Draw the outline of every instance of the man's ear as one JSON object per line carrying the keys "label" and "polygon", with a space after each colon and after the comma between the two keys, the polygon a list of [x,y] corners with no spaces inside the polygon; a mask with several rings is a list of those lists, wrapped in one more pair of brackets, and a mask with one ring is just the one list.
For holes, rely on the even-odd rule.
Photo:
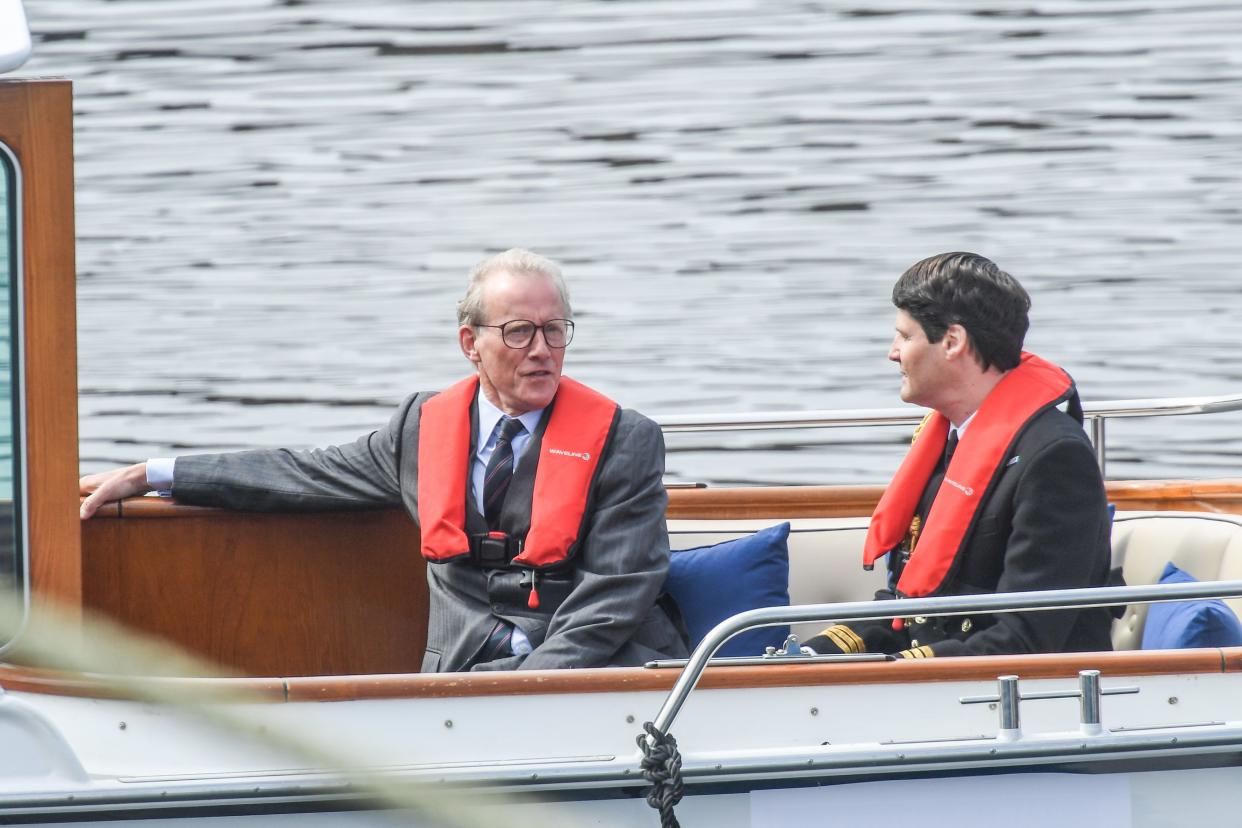
{"label": "man's ear", "polygon": [[466,358],[477,365],[482,361],[477,348],[477,332],[469,325],[462,325],[459,329],[459,344],[462,351]]}
{"label": "man's ear", "polygon": [[949,325],[940,343],[944,349],[946,358],[952,360],[971,354],[971,347],[969,337],[964,327],[958,323]]}

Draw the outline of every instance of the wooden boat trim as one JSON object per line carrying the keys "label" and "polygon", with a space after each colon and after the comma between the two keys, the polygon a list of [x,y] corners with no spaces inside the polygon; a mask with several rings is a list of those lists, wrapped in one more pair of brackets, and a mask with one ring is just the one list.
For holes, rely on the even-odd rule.
{"label": "wooden boat trim", "polygon": [[[0,687],[6,692],[26,692],[46,695],[100,699],[128,700],[136,697],[118,689],[121,683],[135,681],[130,677],[113,677],[101,674],[72,673],[12,664],[1,664],[0,669]],[[144,686],[185,697],[187,702],[244,698],[248,702],[282,702],[286,700],[287,690],[285,680],[280,678],[216,678],[144,677],[140,679]]]}
{"label": "wooden boat trim", "polygon": [[[1189,651],[1092,653],[933,659],[922,661],[864,662],[831,664],[735,666],[708,668],[697,686],[701,689],[752,689],[869,684],[904,684],[952,681],[992,681],[1002,674],[1016,674],[1026,678],[1074,677],[1081,669],[1100,669],[1105,676],[1222,673],[1228,660],[1222,648]],[[290,701],[333,701],[360,698],[499,696],[558,693],[669,691],[680,673],[679,669],[608,669],[518,672],[485,676],[447,674],[374,677],[311,677],[287,679]],[[1238,648],[1237,667],[1242,670],[1242,648]]]}
{"label": "wooden boat trim", "polygon": [[25,380],[25,531],[34,604],[55,602],[63,613],[78,613],[83,594],[80,536],[74,501],[78,471],[78,444],[73,169],[73,140],[71,83],[63,80],[0,80],[0,140],[15,153],[21,168],[22,342],[17,350]]}
{"label": "wooden boat trim", "polygon": [[[884,491],[884,486],[794,486],[711,489],[670,489],[668,517],[672,519],[714,519],[853,517],[870,514]],[[1193,511],[1242,514],[1242,479],[1207,480],[1171,480],[1106,481],[1108,499],[1121,511]]]}
{"label": "wooden boat trim", "polygon": [[[673,519],[712,519],[851,517],[870,514],[884,490],[884,486],[785,486],[687,489],[675,488],[669,490],[668,518]],[[1121,511],[1171,510],[1228,513],[1242,513],[1242,478],[1207,481],[1179,480],[1107,481],[1108,498]],[[224,510],[181,504],[166,498],[142,497],[103,507],[96,516],[103,518],[183,518],[228,513]]]}
{"label": "wooden boat trim", "polygon": [[[708,669],[699,684],[700,689],[745,689],[872,684],[904,684],[961,681],[993,681],[998,675],[1014,674],[1026,678],[1072,678],[1082,669],[1100,669],[1105,677],[1195,674],[1242,672],[1242,647],[1170,651],[1140,651],[949,658],[913,661],[718,667]],[[602,668],[592,669],[466,674],[408,674],[271,678],[187,678],[159,677],[142,680],[146,685],[157,684],[166,692],[182,693],[188,701],[217,701],[235,696],[250,702],[293,702],[482,697],[656,691],[670,691],[680,671],[676,669]],[[13,665],[0,666],[0,685],[5,691],[76,697],[119,699],[127,698],[107,676],[70,674]]]}

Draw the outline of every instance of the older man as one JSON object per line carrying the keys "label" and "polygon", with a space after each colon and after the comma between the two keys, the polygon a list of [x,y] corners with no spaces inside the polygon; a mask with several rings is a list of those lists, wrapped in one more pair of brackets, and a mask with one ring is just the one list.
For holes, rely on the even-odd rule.
{"label": "older man", "polygon": [[[1108,581],[1110,562],[1109,521],[1101,474],[1083,429],[1081,405],[1073,381],[1063,369],[1022,350],[1031,300],[1020,284],[988,259],[971,253],[949,253],[925,259],[909,268],[893,288],[897,330],[888,356],[902,371],[901,399],[934,410],[921,424],[910,451],[873,515],[864,551],[865,566],[887,554],[888,586],[875,596],[880,599],[1102,586]],[[1110,611],[1094,607],[1086,610],[928,618],[919,616],[830,627],[807,643],[819,652],[888,652],[911,658],[955,655],[1110,650]]]}
{"label": "older man", "polygon": [[154,461],[82,479],[82,518],[89,518],[103,503],[166,486],[182,502],[254,510],[310,510],[402,505],[420,526],[430,594],[428,641],[422,671],[496,670],[629,665],[687,653],[682,635],[658,602],[668,564],[662,434],[653,422],[560,373],[575,328],[566,288],[558,265],[529,251],[511,249],[477,265],[458,310],[460,348],[477,373],[439,393],[416,393],[405,400],[386,426],[345,445],[310,451],[265,450]]}

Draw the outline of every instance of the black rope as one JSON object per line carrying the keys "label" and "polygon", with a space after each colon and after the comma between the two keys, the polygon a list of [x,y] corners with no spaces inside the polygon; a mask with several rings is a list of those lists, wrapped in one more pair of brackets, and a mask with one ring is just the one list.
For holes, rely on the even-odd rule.
{"label": "black rope", "polygon": [[683,797],[684,787],[681,775],[682,760],[674,736],[661,732],[651,721],[643,724],[646,735],[637,736],[637,743],[643,755],[641,764],[643,777],[653,785],[646,795],[647,804],[660,811],[662,828],[679,828],[679,823],[674,813],[674,807]]}

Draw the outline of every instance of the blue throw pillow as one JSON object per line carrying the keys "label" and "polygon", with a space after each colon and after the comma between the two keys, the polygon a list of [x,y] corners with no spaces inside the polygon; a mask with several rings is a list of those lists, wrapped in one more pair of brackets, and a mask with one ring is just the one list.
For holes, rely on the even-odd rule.
{"label": "blue throw pillow", "polygon": [[[1152,604],[1148,611],[1142,638],[1142,649],[1168,649],[1242,646],[1242,624],[1234,613],[1219,599]],[[1197,579],[1172,564],[1168,563],[1158,583],[1193,583]]]}
{"label": "blue throw pillow", "polygon": [[[677,603],[690,634],[692,647],[697,645],[712,628],[725,619],[740,612],[764,607],[789,605],[788,581],[789,575],[787,540],[791,525],[786,522],[748,536],[709,546],[672,552],[665,588]],[[717,656],[762,655],[766,646],[781,646],[789,633],[788,625],[749,630],[731,639],[717,652]]]}

